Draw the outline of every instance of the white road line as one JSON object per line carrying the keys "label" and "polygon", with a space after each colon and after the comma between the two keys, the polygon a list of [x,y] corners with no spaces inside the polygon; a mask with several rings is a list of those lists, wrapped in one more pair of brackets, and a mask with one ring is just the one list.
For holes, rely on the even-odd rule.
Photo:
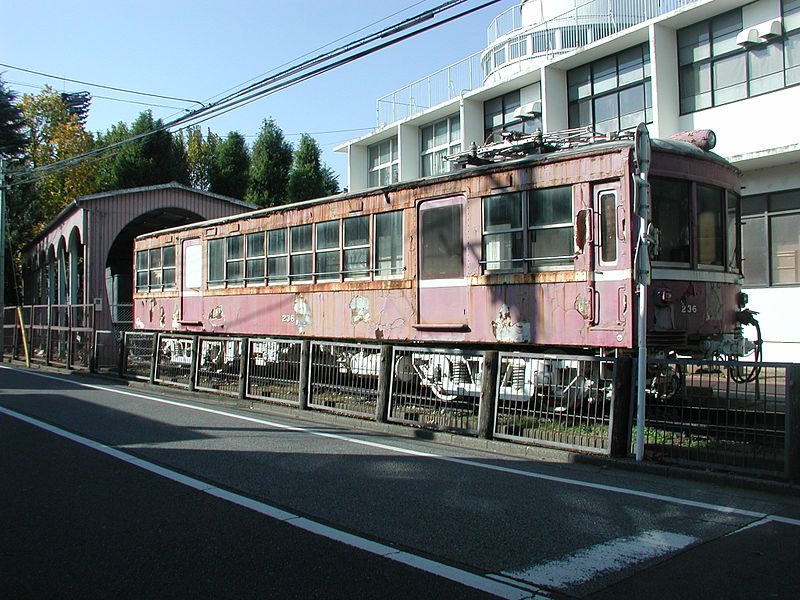
{"label": "white road line", "polygon": [[288,425],[255,417],[248,416],[129,391],[98,385],[80,382],[60,377],[7,366],[0,364],[0,368],[15,371],[80,387],[102,391],[211,414],[295,432],[300,432],[310,435],[385,450],[391,452],[431,459],[518,476],[618,494],[720,513],[758,519],[765,519],[800,527],[800,520],[754,511],[638,490],[544,474],[471,460],[418,451],[391,445],[358,439],[344,435],[319,431],[312,428]]}
{"label": "white road line", "polygon": [[539,564],[520,572],[503,572],[507,576],[562,590],[571,586],[583,584],[601,575],[617,572],[631,566],[681,550],[699,541],[698,538],[670,532],[652,530],[643,532],[638,535],[615,539],[576,551],[563,559]]}
{"label": "white road line", "polygon": [[0,413],[27,423],[157,475],[288,524],[303,530],[365,551],[411,567],[508,600],[528,600],[534,598],[527,585],[524,589],[497,581],[492,578],[466,571],[422,557],[349,533],[224,489],[133,456],[93,440],[75,434],[4,407],[0,406]]}

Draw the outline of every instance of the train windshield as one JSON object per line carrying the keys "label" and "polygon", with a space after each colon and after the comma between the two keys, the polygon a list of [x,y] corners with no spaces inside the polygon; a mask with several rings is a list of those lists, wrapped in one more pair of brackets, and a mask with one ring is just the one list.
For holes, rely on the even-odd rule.
{"label": "train windshield", "polygon": [[738,198],[722,188],[675,179],[652,177],[650,181],[653,223],[659,235],[653,258],[657,263],[670,263],[677,266],[706,268],[738,272]]}

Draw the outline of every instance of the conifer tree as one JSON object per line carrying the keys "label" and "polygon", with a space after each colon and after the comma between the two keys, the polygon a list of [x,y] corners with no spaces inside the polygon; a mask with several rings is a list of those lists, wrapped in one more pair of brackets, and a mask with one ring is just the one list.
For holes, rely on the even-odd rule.
{"label": "conifer tree", "polygon": [[286,187],[293,158],[292,146],[285,138],[281,129],[272,118],[264,121],[261,131],[252,149],[250,169],[250,181],[245,199],[254,204],[261,207],[269,207],[286,203],[287,199]]}

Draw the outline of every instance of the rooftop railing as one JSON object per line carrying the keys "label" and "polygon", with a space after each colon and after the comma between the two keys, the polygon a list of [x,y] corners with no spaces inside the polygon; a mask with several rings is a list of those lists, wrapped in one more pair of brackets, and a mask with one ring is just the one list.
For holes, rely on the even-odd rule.
{"label": "rooftop railing", "polygon": [[377,99],[377,121],[378,127],[411,117],[424,111],[483,85],[489,77],[500,69],[533,58],[549,59],[623,30],[686,5],[695,3],[699,0],[588,0],[551,19],[523,27],[521,23],[521,4],[506,10],[494,19],[487,30],[488,47]]}

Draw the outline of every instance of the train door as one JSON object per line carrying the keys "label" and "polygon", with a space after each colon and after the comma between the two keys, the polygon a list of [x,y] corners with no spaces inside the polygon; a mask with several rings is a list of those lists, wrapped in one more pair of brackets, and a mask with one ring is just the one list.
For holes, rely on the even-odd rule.
{"label": "train door", "polygon": [[595,240],[593,267],[593,327],[597,330],[609,330],[615,339],[606,341],[603,345],[611,346],[618,345],[631,309],[630,287],[629,283],[631,276],[626,240],[629,234],[619,181],[594,186],[593,199],[595,219],[593,236]]}
{"label": "train door", "polygon": [[182,241],[181,298],[181,321],[185,323],[197,323],[201,321],[202,313],[202,298],[201,294],[202,280],[202,245],[200,239],[196,238]]}
{"label": "train door", "polygon": [[464,233],[465,199],[460,196],[422,202],[419,207],[418,220],[418,257],[418,328],[467,329],[467,291],[464,258]]}

